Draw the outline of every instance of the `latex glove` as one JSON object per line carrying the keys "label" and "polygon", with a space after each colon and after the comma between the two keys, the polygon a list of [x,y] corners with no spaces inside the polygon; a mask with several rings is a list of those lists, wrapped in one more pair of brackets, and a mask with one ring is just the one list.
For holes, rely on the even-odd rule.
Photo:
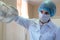
{"label": "latex glove", "polygon": [[17,9],[11,6],[7,6],[6,4],[2,4],[1,6],[0,4],[0,21],[3,22],[9,23],[15,19],[18,15],[18,13]]}
{"label": "latex glove", "polygon": [[10,8],[6,14],[3,20],[3,22],[7,22],[8,23],[15,19],[18,15],[18,13],[17,9],[13,8],[15,7],[10,6]]}

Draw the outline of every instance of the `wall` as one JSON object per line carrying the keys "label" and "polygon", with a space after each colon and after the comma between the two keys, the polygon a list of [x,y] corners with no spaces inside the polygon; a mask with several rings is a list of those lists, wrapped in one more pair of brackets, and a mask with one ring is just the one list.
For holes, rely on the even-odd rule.
{"label": "wall", "polygon": [[25,31],[24,27],[20,25],[13,21],[13,22],[6,24],[6,40],[25,40],[26,31]]}
{"label": "wall", "polygon": [[28,12],[29,18],[33,18],[34,17],[33,13],[34,14],[33,10],[34,12],[34,7],[33,9],[34,6],[28,3]]}
{"label": "wall", "polygon": [[3,38],[3,29],[1,21],[0,23],[0,40],[4,39]]}

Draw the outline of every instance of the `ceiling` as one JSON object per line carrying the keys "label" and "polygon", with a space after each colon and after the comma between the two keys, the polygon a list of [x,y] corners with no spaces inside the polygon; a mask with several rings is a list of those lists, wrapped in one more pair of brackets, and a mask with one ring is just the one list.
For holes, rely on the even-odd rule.
{"label": "ceiling", "polygon": [[[26,0],[27,2],[33,5],[37,5],[41,3],[41,2],[45,0]],[[58,2],[60,5],[60,0],[50,0],[57,4]]]}

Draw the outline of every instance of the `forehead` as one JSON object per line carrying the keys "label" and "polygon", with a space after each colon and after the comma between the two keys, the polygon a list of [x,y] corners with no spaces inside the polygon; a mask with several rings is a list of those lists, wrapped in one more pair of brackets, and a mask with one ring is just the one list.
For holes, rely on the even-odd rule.
{"label": "forehead", "polygon": [[47,12],[46,10],[42,10],[40,11]]}

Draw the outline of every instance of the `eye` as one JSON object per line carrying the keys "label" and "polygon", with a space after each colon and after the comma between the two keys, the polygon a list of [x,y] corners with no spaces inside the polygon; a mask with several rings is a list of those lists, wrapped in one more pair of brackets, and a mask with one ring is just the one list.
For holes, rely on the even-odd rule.
{"label": "eye", "polygon": [[43,11],[39,11],[42,13],[43,13]]}
{"label": "eye", "polygon": [[47,12],[44,13],[47,15],[49,15],[49,13]]}

